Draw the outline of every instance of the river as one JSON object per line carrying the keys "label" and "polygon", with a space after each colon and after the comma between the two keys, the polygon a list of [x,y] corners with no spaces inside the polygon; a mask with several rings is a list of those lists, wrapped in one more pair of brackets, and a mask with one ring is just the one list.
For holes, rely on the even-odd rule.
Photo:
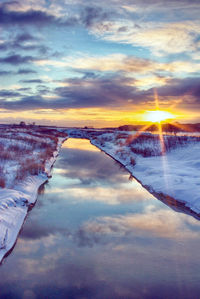
{"label": "river", "polygon": [[122,299],[135,298],[199,298],[200,288],[200,222],[191,216],[176,212],[153,197],[118,164],[112,159],[90,144],[88,140],[74,139],[69,139],[64,144],[54,167],[52,177],[40,193],[36,205],[29,213],[14,249],[10,255],[6,258],[0,268],[0,298],[21,298],[25,299],[44,298],[96,298],[103,299],[118,298]]}

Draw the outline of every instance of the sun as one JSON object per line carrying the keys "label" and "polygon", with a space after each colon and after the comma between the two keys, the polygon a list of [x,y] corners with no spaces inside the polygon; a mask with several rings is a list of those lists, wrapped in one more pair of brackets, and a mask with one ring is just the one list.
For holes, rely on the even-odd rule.
{"label": "sun", "polygon": [[144,118],[146,121],[153,122],[158,122],[165,121],[170,119],[174,119],[176,117],[173,114],[167,111],[155,110],[151,111],[147,111],[144,116]]}

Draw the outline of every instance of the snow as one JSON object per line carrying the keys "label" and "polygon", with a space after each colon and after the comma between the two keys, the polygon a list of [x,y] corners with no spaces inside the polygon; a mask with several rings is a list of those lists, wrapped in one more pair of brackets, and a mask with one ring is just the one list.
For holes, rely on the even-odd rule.
{"label": "snow", "polygon": [[[55,161],[61,147],[63,141],[66,140],[67,135],[64,137],[58,137],[58,141],[55,150],[50,158],[45,161],[45,167],[44,172],[39,172],[38,175],[27,175],[19,182],[15,181],[13,188],[8,188],[14,180],[16,171],[19,170],[19,164],[17,160],[7,161],[4,165],[3,169],[6,169],[7,176],[8,178],[6,188],[0,189],[0,263],[4,256],[11,250],[15,243],[28,211],[29,206],[33,205],[36,201],[38,192],[38,188],[45,182],[46,182],[51,174],[51,169]],[[33,158],[37,158],[36,150],[33,154]],[[37,140],[41,142],[41,137]],[[6,142],[10,141],[7,138]],[[12,139],[12,136],[9,137]],[[12,170],[15,168],[15,171]]]}
{"label": "snow", "polygon": [[[173,137],[176,144],[162,155],[160,155],[160,145],[146,141],[140,144],[139,145],[136,141],[133,147],[125,141],[136,134],[136,132],[128,133],[117,132],[97,134],[96,137],[94,131],[92,134],[89,132],[82,132],[83,138],[88,138],[92,144],[96,146],[125,166],[125,167],[146,189],[160,199],[172,200],[174,203],[178,202],[185,207],[199,215],[200,215],[200,140],[189,136],[182,137],[180,146],[177,141],[181,137],[171,136],[165,136],[166,145]],[[146,150],[154,156],[145,156],[144,154]],[[70,132],[75,138],[76,132]],[[148,133],[147,135],[155,136],[155,135]],[[141,154],[137,153],[138,148]]]}

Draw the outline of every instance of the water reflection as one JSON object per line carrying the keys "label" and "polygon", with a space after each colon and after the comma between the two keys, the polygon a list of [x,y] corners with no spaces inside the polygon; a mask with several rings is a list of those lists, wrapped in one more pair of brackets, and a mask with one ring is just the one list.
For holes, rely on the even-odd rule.
{"label": "water reflection", "polygon": [[[199,268],[199,256],[200,244],[199,240],[200,222],[190,216],[175,212],[155,199],[135,181],[129,182],[129,174],[119,169],[118,165],[109,157],[97,150],[90,152],[91,144],[81,146],[82,141],[78,140],[68,147],[63,148],[59,159],[56,163],[52,178],[45,187],[45,193],[39,196],[38,202],[29,215],[13,253],[5,260],[3,265],[0,269],[0,298],[198,298],[200,273]],[[67,140],[66,147],[71,142]]]}

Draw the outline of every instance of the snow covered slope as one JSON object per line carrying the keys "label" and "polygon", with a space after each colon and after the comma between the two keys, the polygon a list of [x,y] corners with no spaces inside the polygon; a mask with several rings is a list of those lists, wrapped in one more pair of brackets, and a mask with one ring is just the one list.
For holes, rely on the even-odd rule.
{"label": "snow covered slope", "polygon": [[[29,207],[34,204],[37,198],[38,188],[46,181],[50,175],[52,166],[55,161],[63,141],[66,139],[66,135],[61,137],[55,137],[56,134],[51,138],[44,133],[38,134],[38,132],[29,132],[25,130],[15,130],[9,134],[11,130],[8,129],[7,139],[1,134],[0,139],[0,143],[2,146],[6,143],[7,150],[10,148],[8,144],[11,143],[13,151],[9,153],[7,160],[0,152],[0,158],[1,176],[2,184],[4,188],[0,188],[0,263],[6,253],[7,253],[11,250],[15,243],[18,235],[28,211]],[[29,151],[27,156],[25,151],[23,155],[17,154],[14,150],[18,151],[21,145],[22,153],[24,148],[30,146],[30,144],[34,144],[31,155],[31,163],[29,162],[30,158]],[[42,150],[46,156],[40,155]],[[34,169],[30,169],[32,164]],[[44,160],[40,158],[44,156]],[[57,135],[63,135],[58,133]]]}
{"label": "snow covered slope", "polygon": [[[173,206],[178,206],[183,209],[187,209],[199,215],[200,216],[200,136],[179,136],[165,135],[163,138],[165,152],[162,156],[162,148],[159,136],[151,133],[124,132],[116,131],[111,132],[90,130],[82,130],[82,138],[88,138],[96,146],[124,165],[129,172],[150,192],[163,201]],[[76,131],[71,131],[71,136],[76,137]],[[80,138],[80,131],[78,135]]]}

